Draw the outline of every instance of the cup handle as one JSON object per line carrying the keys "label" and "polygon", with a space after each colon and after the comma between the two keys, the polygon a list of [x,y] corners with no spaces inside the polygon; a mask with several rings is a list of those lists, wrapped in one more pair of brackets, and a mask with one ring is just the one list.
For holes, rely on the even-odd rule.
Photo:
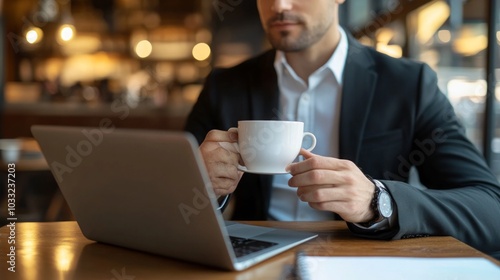
{"label": "cup handle", "polygon": [[312,141],[311,147],[310,147],[305,150],[310,151],[311,151],[315,148],[316,144],[316,139],[315,135],[309,132],[305,132],[303,136],[303,138],[307,137],[311,137]]}
{"label": "cup handle", "polygon": [[[240,152],[239,144],[236,142],[235,142],[231,144],[233,145],[233,146],[237,152],[237,153],[241,153]],[[238,170],[243,171],[247,170],[246,166],[241,166],[243,165],[238,164]]]}

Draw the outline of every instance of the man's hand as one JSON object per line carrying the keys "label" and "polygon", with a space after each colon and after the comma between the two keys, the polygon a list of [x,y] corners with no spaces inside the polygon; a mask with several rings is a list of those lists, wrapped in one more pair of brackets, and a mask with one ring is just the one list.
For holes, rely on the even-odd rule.
{"label": "man's hand", "polygon": [[373,218],[374,214],[370,208],[370,204],[374,194],[375,186],[361,171],[353,162],[339,159],[319,156],[302,149],[300,154],[304,156],[305,160],[300,162],[290,164],[288,168],[293,177],[289,181],[290,187],[297,187],[297,194],[300,200],[307,202],[313,208],[319,210],[335,212],[341,216],[345,221],[357,223],[366,222]]}
{"label": "man's hand", "polygon": [[232,128],[227,131],[215,130],[210,131],[200,146],[200,151],[204,160],[214,191],[217,196],[226,195],[234,192],[243,173],[237,169],[240,158],[239,154],[234,150],[224,148],[221,144],[222,142],[233,143],[237,142],[238,137],[236,128]]}

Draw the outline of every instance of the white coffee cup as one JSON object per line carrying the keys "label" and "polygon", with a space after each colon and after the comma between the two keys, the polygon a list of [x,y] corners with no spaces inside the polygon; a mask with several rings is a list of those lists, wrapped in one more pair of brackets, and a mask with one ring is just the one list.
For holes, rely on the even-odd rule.
{"label": "white coffee cup", "polygon": [[257,120],[238,121],[238,148],[245,166],[240,166],[240,170],[253,173],[275,174],[284,173],[287,165],[293,162],[300,152],[304,138],[308,137],[312,140],[310,147],[306,149],[310,151],[316,146],[316,138],[311,132],[304,132],[304,123],[295,121],[279,121]]}

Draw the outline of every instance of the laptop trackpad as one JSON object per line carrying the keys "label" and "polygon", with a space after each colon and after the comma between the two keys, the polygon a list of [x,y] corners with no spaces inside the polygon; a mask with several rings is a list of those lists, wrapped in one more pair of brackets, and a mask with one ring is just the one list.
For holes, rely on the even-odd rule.
{"label": "laptop trackpad", "polygon": [[274,230],[276,229],[272,228],[254,226],[236,223],[232,224],[232,223],[228,225],[227,224],[226,228],[228,232],[229,236],[242,237],[247,238],[251,238]]}

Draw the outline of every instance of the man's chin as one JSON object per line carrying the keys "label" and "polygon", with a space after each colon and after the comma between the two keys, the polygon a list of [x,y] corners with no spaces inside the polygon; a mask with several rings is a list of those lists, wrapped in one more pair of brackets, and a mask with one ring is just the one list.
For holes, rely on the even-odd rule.
{"label": "man's chin", "polygon": [[303,51],[303,48],[289,47],[282,47],[278,48],[275,48],[275,49],[288,53],[300,52]]}
{"label": "man's chin", "polygon": [[285,52],[298,52],[304,50],[305,48],[294,42],[282,41],[280,42],[271,42],[271,45],[276,49]]}
{"label": "man's chin", "polygon": [[275,49],[286,52],[295,52],[300,51],[304,49],[304,47],[299,44],[297,39],[293,38],[290,34],[283,34],[282,32],[281,36],[277,36],[273,38],[269,38],[269,40],[271,44]]}

